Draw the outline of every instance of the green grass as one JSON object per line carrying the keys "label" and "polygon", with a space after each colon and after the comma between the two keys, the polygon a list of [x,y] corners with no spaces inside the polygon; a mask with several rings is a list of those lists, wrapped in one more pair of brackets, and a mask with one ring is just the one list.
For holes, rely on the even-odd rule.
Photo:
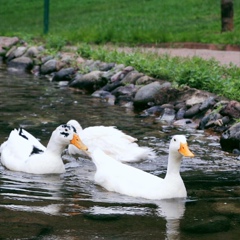
{"label": "green grass", "polygon": [[48,36],[43,36],[43,6],[44,0],[1,0],[0,17],[0,35],[6,35],[8,36],[17,35],[23,38],[44,38],[48,40],[51,36],[73,44],[79,42],[98,43],[106,43],[106,42],[131,44],[148,43],[177,42],[184,42],[188,41],[195,42],[231,44],[240,44],[240,1],[234,1],[235,31],[228,33],[221,33],[220,10],[220,0],[187,0],[183,1],[175,0],[162,1],[158,0],[124,0],[120,1],[112,0],[70,0],[64,1],[54,0],[50,0],[50,23]]}

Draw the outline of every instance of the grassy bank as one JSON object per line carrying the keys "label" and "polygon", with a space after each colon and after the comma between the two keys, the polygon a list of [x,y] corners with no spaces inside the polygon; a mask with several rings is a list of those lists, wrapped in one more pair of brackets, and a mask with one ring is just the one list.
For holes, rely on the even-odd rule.
{"label": "grassy bank", "polygon": [[16,35],[26,38],[44,38],[50,41],[69,42],[73,44],[79,42],[104,43],[108,42],[133,44],[144,43],[183,42],[187,41],[209,43],[240,44],[240,1],[234,1],[235,31],[228,33],[221,33],[220,10],[220,0],[211,1],[207,0],[187,0],[183,1],[173,0],[164,1],[154,0],[133,0],[129,1],[125,0],[120,1],[112,0],[70,0],[66,1],[50,0],[50,24],[48,36],[43,36],[43,6],[44,0],[24,1],[26,0],[1,0],[0,17],[0,35],[5,35],[9,36]]}
{"label": "grassy bank", "polygon": [[240,68],[233,66],[223,66],[214,60],[205,60],[198,57],[191,58],[171,57],[165,55],[160,57],[155,53],[143,53],[139,50],[130,53],[120,52],[116,50],[109,51],[106,47],[92,47],[86,44],[81,44],[78,48],[78,52],[80,55],[85,57],[108,62],[114,62],[121,63],[132,66],[137,70],[155,78],[166,80],[173,82],[176,87],[180,87],[184,85],[204,90],[235,100],[240,101],[240,83],[239,79],[240,73]]}

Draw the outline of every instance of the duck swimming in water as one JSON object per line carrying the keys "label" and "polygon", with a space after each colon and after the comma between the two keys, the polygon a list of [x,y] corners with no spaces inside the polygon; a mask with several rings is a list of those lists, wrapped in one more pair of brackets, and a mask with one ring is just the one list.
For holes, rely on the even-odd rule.
{"label": "duck swimming in water", "polygon": [[154,151],[147,147],[141,147],[136,143],[137,139],[130,136],[126,134],[112,126],[95,126],[89,127],[82,129],[81,125],[75,120],[71,120],[66,124],[70,124],[74,127],[84,143],[88,146],[90,152],[83,152],[74,146],[70,144],[68,147],[68,151],[70,155],[80,155],[87,154],[89,157],[89,153],[94,151],[94,149],[99,148],[106,154],[118,161],[125,162],[135,162],[154,157],[155,155]]}
{"label": "duck swimming in water", "polygon": [[83,151],[87,151],[88,148],[84,145],[77,134],[74,130],[75,130],[71,125],[63,124],[58,127],[53,131],[50,139],[48,143],[47,147],[45,147],[32,135],[25,130],[21,128],[12,130],[9,136],[8,140],[3,143],[0,148],[1,158],[1,162],[4,166],[10,170],[38,174],[63,173],[65,172],[65,167],[61,155],[66,146],[70,144]]}
{"label": "duck swimming in water", "polygon": [[183,156],[191,157],[195,156],[189,149],[184,135],[174,135],[170,143],[169,150],[167,173],[164,179],[117,161],[105,153],[100,149],[95,150],[92,155],[92,159],[96,166],[95,182],[107,190],[134,197],[140,197],[148,199],[160,199],[181,198],[185,198],[187,195],[186,189],[183,181],[180,175],[180,169],[181,161]]}

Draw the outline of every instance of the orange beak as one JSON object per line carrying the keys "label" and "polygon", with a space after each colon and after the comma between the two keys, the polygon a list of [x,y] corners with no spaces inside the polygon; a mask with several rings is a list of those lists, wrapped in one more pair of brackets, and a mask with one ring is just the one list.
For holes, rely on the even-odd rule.
{"label": "orange beak", "polygon": [[189,149],[187,143],[180,143],[180,149],[178,150],[179,152],[180,153],[184,156],[190,157],[194,157],[194,155]]}
{"label": "orange beak", "polygon": [[77,148],[81,150],[86,151],[88,150],[88,147],[85,145],[84,145],[79,136],[75,133],[73,136],[72,140],[69,142],[72,144],[77,147]]}

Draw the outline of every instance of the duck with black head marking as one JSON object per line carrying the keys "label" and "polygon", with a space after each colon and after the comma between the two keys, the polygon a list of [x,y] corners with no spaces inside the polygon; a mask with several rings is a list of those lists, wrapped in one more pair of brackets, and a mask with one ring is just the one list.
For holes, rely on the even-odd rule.
{"label": "duck with black head marking", "polygon": [[73,127],[67,124],[62,124],[53,131],[49,141],[47,147],[45,147],[32,135],[25,130],[21,128],[12,130],[9,136],[8,140],[3,143],[0,148],[1,158],[1,162],[4,166],[10,170],[19,171],[36,174],[65,173],[65,167],[61,157],[63,151],[67,145],[72,144],[79,149],[83,151],[87,151],[89,149],[83,143]]}

